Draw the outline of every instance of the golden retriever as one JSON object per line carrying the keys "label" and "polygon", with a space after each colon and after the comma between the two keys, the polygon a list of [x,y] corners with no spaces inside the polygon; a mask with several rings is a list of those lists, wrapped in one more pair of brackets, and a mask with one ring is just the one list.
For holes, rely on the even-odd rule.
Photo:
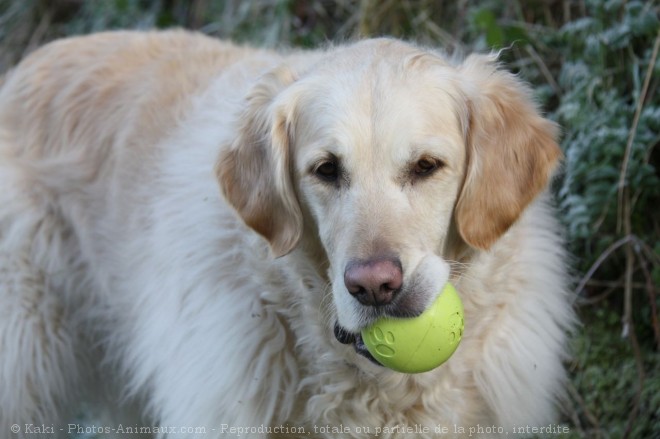
{"label": "golden retriever", "polygon": [[[568,298],[564,251],[546,189],[562,153],[556,143],[557,127],[539,114],[523,81],[499,67],[495,55],[472,55],[459,62],[436,51],[392,39],[367,40],[314,51],[277,52],[237,46],[185,31],[105,33],[56,41],[30,55],[5,77],[0,97],[0,429],[19,438],[50,431],[54,436],[103,428],[102,434],[124,437],[129,425],[159,437],[422,437],[503,436],[554,422],[565,373],[562,362],[573,315]],[[431,372],[406,376],[373,363],[358,332],[380,316],[409,317],[422,313],[449,280],[456,286],[465,307],[465,338],[451,360]],[[81,427],[72,420],[81,400],[94,406],[99,422]]]}

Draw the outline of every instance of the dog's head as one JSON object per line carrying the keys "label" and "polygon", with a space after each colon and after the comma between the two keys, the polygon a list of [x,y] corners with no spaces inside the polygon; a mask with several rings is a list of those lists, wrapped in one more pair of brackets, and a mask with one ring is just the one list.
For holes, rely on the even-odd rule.
{"label": "dog's head", "polygon": [[418,315],[430,304],[448,279],[451,247],[461,244],[476,249],[488,250],[518,218],[523,210],[546,186],[561,153],[555,141],[556,127],[540,116],[530,98],[528,89],[513,75],[499,69],[493,56],[470,56],[461,63],[449,63],[438,54],[392,40],[372,40],[329,51],[321,61],[298,72],[295,67],[281,66],[263,77],[249,95],[235,143],[223,151],[217,166],[217,175],[226,198],[248,225],[264,237],[277,257],[291,252],[302,239],[316,242],[326,259],[338,324],[349,332],[357,332],[381,315],[410,316]]}

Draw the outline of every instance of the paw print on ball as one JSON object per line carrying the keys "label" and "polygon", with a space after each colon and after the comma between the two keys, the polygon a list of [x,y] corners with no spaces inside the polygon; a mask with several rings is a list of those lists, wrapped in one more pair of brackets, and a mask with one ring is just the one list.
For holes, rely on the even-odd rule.
{"label": "paw print on ball", "polygon": [[450,316],[448,323],[450,330],[448,334],[449,343],[453,345],[461,341],[464,327],[464,321],[462,315],[457,312]]}
{"label": "paw print on ball", "polygon": [[390,331],[383,332],[380,328],[375,327],[372,332],[373,338],[376,341],[375,345],[375,349],[378,354],[383,357],[393,357],[396,353],[394,349],[395,335]]}

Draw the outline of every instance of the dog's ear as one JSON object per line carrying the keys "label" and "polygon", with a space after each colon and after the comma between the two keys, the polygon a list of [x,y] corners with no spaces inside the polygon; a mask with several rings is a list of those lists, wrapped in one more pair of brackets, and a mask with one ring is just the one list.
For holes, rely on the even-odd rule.
{"label": "dog's ear", "polygon": [[237,136],[231,145],[223,149],[216,165],[216,175],[225,198],[236,210],[246,224],[260,234],[268,241],[275,256],[282,256],[288,253],[296,246],[302,231],[302,213],[293,187],[290,145],[293,114],[293,98],[281,96],[288,85],[295,81],[295,74],[288,67],[280,67],[263,76],[247,96],[244,110],[238,122]]}
{"label": "dog's ear", "polygon": [[557,129],[556,125],[540,116],[526,85],[509,72],[499,70],[494,56],[474,55],[467,58],[459,68],[468,103],[469,125],[466,130],[467,144],[467,165],[465,179],[456,206],[455,216],[459,234],[470,246],[481,249],[488,249],[518,218],[527,205],[546,187],[562,154],[556,142]]}

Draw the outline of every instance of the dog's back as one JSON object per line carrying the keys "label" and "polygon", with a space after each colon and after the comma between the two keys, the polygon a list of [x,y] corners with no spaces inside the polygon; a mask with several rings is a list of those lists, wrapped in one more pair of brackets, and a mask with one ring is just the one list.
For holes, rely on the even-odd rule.
{"label": "dog's back", "polygon": [[[47,166],[49,172],[41,178],[53,177],[58,185],[75,175],[90,180],[103,171],[100,167],[109,166],[121,159],[128,163],[147,159],[154,154],[153,147],[169,134],[186,112],[196,94],[208,87],[209,82],[235,61],[246,57],[254,49],[242,48],[200,35],[179,31],[165,33],[110,32],[56,41],[36,51],[7,76],[0,97],[0,125],[4,129],[1,153],[8,160],[16,160],[26,166]],[[124,153],[129,157],[112,157]]]}
{"label": "dog's back", "polygon": [[0,281],[0,377],[0,429],[6,432],[11,424],[23,425],[69,419],[68,404],[81,396],[81,388],[95,385],[96,377],[83,369],[97,359],[99,340],[90,321],[101,317],[90,311],[100,305],[99,292],[113,281],[100,275],[112,260],[111,242],[136,219],[127,214],[132,202],[139,206],[144,200],[130,198],[141,179],[147,180],[161,158],[158,143],[171,134],[193,105],[195,97],[232,63],[255,52],[197,34],[177,31],[162,33],[112,32],[57,41],[36,51],[6,76],[0,94]]}

